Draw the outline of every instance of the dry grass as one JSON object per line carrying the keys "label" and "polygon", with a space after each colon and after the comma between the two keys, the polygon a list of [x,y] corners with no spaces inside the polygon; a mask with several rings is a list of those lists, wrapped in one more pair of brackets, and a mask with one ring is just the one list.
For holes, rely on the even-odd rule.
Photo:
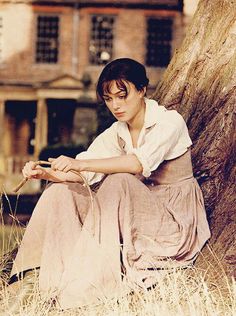
{"label": "dry grass", "polygon": [[118,299],[108,300],[99,304],[71,310],[61,311],[44,302],[40,297],[37,278],[35,278],[34,286],[31,297],[25,302],[24,306],[20,306],[18,313],[10,311],[9,306],[11,306],[9,292],[5,282],[6,278],[6,273],[5,269],[8,257],[2,253],[10,252],[20,241],[24,230],[16,222],[13,226],[0,225],[0,254],[2,258],[0,268],[0,315],[41,316],[47,315],[52,316],[63,315],[67,316],[84,315],[88,316],[92,315],[121,316],[125,315],[136,316],[140,315],[175,316],[232,316],[236,315],[236,284],[235,280],[228,279],[222,267],[212,252],[212,260],[205,262],[204,269],[199,267],[173,271],[161,279],[154,289],[143,291],[138,291]]}

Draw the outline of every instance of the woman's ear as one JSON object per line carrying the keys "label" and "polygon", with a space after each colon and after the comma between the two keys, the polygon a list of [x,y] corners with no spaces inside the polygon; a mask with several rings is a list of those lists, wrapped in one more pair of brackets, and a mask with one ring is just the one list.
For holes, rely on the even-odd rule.
{"label": "woman's ear", "polygon": [[147,91],[147,87],[145,86],[146,87],[142,87],[139,91],[140,97],[144,97],[145,96]]}

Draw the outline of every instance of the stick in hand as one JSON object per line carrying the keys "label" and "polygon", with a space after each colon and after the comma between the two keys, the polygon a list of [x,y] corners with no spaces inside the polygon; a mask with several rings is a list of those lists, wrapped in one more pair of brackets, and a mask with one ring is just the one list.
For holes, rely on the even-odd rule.
{"label": "stick in hand", "polygon": [[[28,178],[23,178],[21,182],[12,190],[14,193],[17,193],[20,189],[28,180]],[[51,165],[51,163],[47,161],[45,161],[39,160],[41,161],[36,161],[37,166],[38,165],[43,165],[41,164],[46,165]]]}

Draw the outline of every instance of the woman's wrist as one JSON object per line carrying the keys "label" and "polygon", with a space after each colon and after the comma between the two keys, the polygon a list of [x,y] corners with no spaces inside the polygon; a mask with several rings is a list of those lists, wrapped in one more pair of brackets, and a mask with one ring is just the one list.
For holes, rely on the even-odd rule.
{"label": "woman's wrist", "polygon": [[89,161],[87,160],[76,160],[74,170],[78,172],[86,171],[90,171],[88,170],[89,166]]}

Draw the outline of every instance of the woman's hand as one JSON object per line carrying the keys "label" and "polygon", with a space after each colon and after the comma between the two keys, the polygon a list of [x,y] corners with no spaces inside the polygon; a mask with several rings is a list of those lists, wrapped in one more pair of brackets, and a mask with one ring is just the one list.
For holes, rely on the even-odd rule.
{"label": "woman's hand", "polygon": [[79,160],[73,159],[73,158],[62,155],[55,159],[54,158],[50,158],[48,159],[51,164],[51,168],[56,171],[56,170],[61,171],[66,173],[70,171],[70,170],[81,171],[82,171],[82,162]]}
{"label": "woman's hand", "polygon": [[43,168],[39,166],[33,161],[28,161],[30,162],[27,162],[22,170],[22,171],[24,178],[33,179],[43,179],[45,174],[45,172]]}
{"label": "woman's hand", "polygon": [[81,160],[78,160],[64,156],[61,156],[55,159],[51,158],[48,160],[52,163],[51,168],[44,168],[38,165],[35,161],[30,161],[26,163],[22,171],[24,178],[31,179],[38,179],[42,180],[42,179],[54,182],[63,182],[67,181],[72,182],[82,182],[81,177],[73,173],[67,172],[72,169],[78,171],[82,171],[82,166],[83,164]]}

